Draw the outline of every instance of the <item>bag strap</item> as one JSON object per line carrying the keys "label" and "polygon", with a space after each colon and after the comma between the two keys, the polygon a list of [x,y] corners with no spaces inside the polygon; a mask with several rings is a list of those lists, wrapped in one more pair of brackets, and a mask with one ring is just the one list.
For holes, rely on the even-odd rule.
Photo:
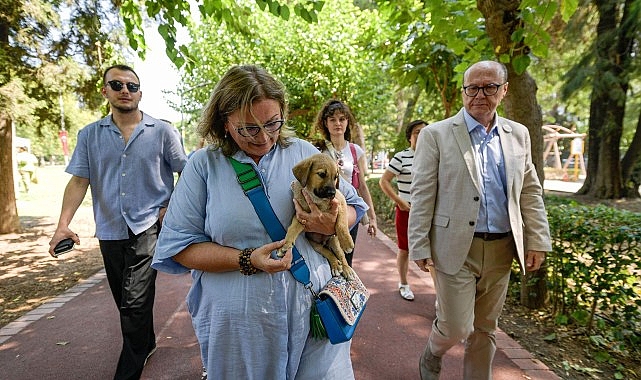
{"label": "bag strap", "polygon": [[[286,232],[283,226],[278,219],[265,193],[261,180],[251,164],[242,163],[229,156],[228,158],[237,175],[237,180],[244,192],[248,197],[264,227],[273,241],[281,240],[286,236]],[[310,279],[310,271],[304,259],[295,246],[292,247],[293,259],[290,271],[294,278],[314,293]]]}
{"label": "bag strap", "polygon": [[358,161],[356,151],[353,143],[349,143],[350,147],[350,149],[355,166],[356,165]]}
{"label": "bag strap", "polygon": [[[360,182],[358,177],[360,170],[358,166],[358,160],[355,148],[353,143],[348,143],[350,147],[350,149],[352,156],[353,162],[352,181],[352,185],[356,184],[360,186]],[[358,186],[354,186],[358,191]]]}

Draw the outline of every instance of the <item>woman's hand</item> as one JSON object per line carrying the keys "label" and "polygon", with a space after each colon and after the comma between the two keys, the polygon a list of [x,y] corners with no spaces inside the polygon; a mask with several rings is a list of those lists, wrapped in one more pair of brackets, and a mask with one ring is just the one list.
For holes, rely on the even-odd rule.
{"label": "woman's hand", "polygon": [[294,200],[294,204],[296,211],[296,216],[299,221],[305,228],[305,232],[311,232],[326,235],[333,235],[335,232],[335,225],[338,214],[338,201],[334,198],[330,204],[330,210],[326,212],[322,212],[313,202],[306,189],[302,189],[302,193],[306,200],[310,208],[310,212],[306,212],[300,205],[297,200]]}
{"label": "woman's hand", "polygon": [[272,251],[277,250],[285,244],[285,239],[281,240],[281,241],[269,243],[257,248],[251,253],[250,260],[252,265],[256,268],[268,273],[275,273],[290,269],[292,260],[292,251],[290,248],[281,259],[275,259],[271,258]]}
{"label": "woman's hand", "polygon": [[400,210],[404,211],[408,211],[410,210],[410,206],[409,202],[406,201],[401,199],[398,203],[397,201],[397,206],[398,206]]}
{"label": "woman's hand", "polygon": [[371,219],[370,217],[370,222],[367,229],[367,233],[372,237],[375,237],[377,232],[377,224],[375,219]]}

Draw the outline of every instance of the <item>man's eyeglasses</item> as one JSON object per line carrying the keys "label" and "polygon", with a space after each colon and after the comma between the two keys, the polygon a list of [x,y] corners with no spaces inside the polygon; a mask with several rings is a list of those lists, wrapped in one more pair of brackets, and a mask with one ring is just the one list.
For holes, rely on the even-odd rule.
{"label": "man's eyeglasses", "polygon": [[140,84],[135,83],[131,82],[127,82],[126,84],[120,81],[116,80],[112,80],[107,82],[107,83],[111,88],[112,90],[117,91],[121,91],[125,85],[126,85],[127,90],[131,93],[139,92]]}
{"label": "man's eyeglasses", "polygon": [[481,89],[485,96],[492,96],[496,94],[501,86],[502,86],[508,83],[506,82],[502,84],[496,84],[492,83],[485,86],[481,86],[471,85],[463,87],[464,93],[469,97],[476,97]]}
{"label": "man's eyeglasses", "polygon": [[261,125],[263,126],[253,125],[248,125],[241,127],[236,128],[237,132],[244,137],[251,137],[255,136],[259,133],[262,128],[269,134],[274,133],[281,129],[285,122],[285,120],[277,120]]}

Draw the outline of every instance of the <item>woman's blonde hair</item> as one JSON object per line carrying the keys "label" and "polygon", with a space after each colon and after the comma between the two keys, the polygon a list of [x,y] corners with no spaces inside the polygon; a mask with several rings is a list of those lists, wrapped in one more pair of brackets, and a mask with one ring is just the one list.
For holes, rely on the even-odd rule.
{"label": "woman's blonde hair", "polygon": [[[225,128],[229,115],[238,110],[243,114],[249,114],[253,116],[252,105],[257,101],[268,99],[277,101],[279,103],[282,119],[287,120],[288,108],[286,98],[286,92],[283,84],[261,67],[253,65],[240,65],[231,67],[223,76],[215,87],[209,100],[203,111],[202,117],[197,130],[199,135],[217,147],[221,148],[224,155],[230,156],[237,152],[240,148],[232,138],[227,135]],[[283,146],[289,145],[288,139],[295,134],[285,125],[280,131],[277,143]]]}

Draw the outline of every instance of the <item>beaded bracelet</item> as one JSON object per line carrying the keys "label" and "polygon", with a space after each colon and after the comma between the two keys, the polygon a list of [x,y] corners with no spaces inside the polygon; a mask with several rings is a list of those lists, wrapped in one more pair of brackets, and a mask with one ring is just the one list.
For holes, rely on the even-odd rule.
{"label": "beaded bracelet", "polygon": [[252,275],[260,271],[258,268],[254,267],[251,261],[251,254],[256,248],[247,248],[240,251],[239,258],[240,272],[244,275],[248,275],[246,276]]}

